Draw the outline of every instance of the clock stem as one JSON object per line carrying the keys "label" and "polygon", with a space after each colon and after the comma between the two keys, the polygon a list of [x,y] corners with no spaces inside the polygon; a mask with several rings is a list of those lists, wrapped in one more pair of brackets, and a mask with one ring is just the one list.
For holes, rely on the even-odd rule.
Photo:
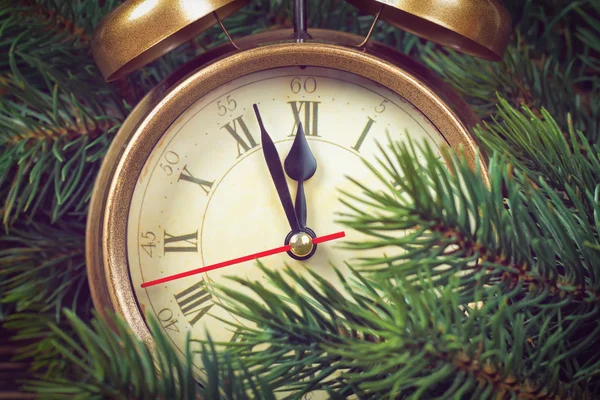
{"label": "clock stem", "polygon": [[306,39],[311,39],[312,37],[307,32],[307,5],[306,0],[294,0],[294,37],[297,42],[302,42]]}

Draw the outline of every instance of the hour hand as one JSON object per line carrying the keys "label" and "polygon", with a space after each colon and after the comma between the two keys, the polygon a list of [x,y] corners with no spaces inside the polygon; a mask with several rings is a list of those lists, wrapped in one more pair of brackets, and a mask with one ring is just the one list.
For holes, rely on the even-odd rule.
{"label": "hour hand", "polygon": [[297,133],[289,153],[286,158],[284,163],[285,171],[290,178],[298,182],[295,204],[296,213],[300,227],[305,229],[307,221],[307,213],[306,200],[303,183],[314,175],[317,169],[317,162],[307,142],[301,123],[299,123]]}
{"label": "hour hand", "polygon": [[263,152],[266,162],[268,168],[284,210],[292,231],[295,233],[300,231],[300,226],[295,211],[294,207],[279,156],[274,143],[265,128],[259,110],[255,103],[253,106],[259,125],[261,132],[261,139]]}

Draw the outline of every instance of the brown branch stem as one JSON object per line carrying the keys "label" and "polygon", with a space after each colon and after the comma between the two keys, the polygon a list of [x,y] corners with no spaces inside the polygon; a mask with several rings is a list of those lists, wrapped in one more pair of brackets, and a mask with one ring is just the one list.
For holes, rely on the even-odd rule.
{"label": "brown branch stem", "polygon": [[60,33],[68,33],[70,38],[74,41],[78,41],[87,47],[90,43],[90,39],[84,29],[80,27],[73,21],[68,19],[61,15],[59,15],[53,10],[46,8],[44,8],[35,2],[30,0],[23,0],[22,3],[30,9],[23,11],[23,15],[28,16],[37,17],[48,24],[48,30],[52,29]]}
{"label": "brown branch stem", "polygon": [[524,283],[530,289],[545,287],[549,288],[552,293],[556,295],[569,294],[573,295],[576,300],[583,300],[592,296],[596,301],[600,301],[600,293],[591,288],[578,285],[574,291],[568,291],[560,286],[572,286],[572,283],[568,282],[564,279],[559,278],[552,280],[548,278],[535,275],[531,272],[530,266],[525,263],[518,264],[512,263],[504,254],[498,254],[479,243],[473,241],[455,229],[440,223],[431,230],[440,233],[446,238],[450,239],[454,238],[454,243],[452,243],[465,251],[465,258],[476,255],[478,255],[479,259],[478,266],[480,266],[482,261],[492,264],[503,265],[519,272],[504,271],[501,276],[502,281],[507,282],[513,287],[520,281]]}

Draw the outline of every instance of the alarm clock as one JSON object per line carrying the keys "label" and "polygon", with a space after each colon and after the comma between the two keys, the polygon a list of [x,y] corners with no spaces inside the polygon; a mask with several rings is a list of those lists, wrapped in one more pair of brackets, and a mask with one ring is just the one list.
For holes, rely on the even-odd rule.
{"label": "alarm clock", "polygon": [[[136,106],[117,134],[105,158],[94,188],[88,219],[86,248],[89,279],[94,304],[100,311],[111,310],[123,316],[135,333],[150,345],[153,340],[146,323],[150,315],[158,320],[175,348],[183,354],[188,333],[193,339],[227,342],[235,335],[227,321],[244,324],[228,312],[213,285],[236,286],[226,277],[232,275],[253,280],[264,279],[254,259],[260,258],[266,269],[289,266],[300,274],[314,271],[336,286],[335,265],[344,274],[344,263],[358,257],[383,256],[385,249],[369,254],[348,250],[341,245],[344,240],[361,241],[362,235],[339,224],[337,214],[343,210],[339,193],[360,190],[348,177],[364,185],[376,187],[381,184],[366,165],[378,166],[379,146],[391,141],[426,142],[440,154],[443,147],[460,148],[471,164],[482,162],[469,128],[478,122],[476,116],[448,85],[414,59],[369,39],[342,32],[307,28],[305,1],[295,1],[294,30],[277,30],[234,39],[225,31],[230,41],[183,65],[154,89]],[[100,23],[93,38],[93,56],[107,81],[120,78],[164,54],[232,14],[247,3],[242,0],[128,0],[112,12]],[[353,5],[377,18],[383,21],[453,49],[490,60],[500,60],[509,39],[510,17],[498,0],[349,0]],[[202,375],[202,365],[197,361],[197,372]]]}

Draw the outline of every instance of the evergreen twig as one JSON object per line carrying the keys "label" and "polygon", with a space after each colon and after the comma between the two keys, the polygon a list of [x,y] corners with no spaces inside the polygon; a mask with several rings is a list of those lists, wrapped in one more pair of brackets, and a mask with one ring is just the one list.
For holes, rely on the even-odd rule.
{"label": "evergreen twig", "polygon": [[71,374],[60,378],[47,378],[29,383],[29,389],[34,391],[42,398],[61,398],[66,396],[76,399],[170,399],[195,400],[199,398],[214,399],[236,399],[259,398],[267,400],[274,399],[272,392],[256,378],[246,373],[240,373],[245,380],[237,375],[230,360],[218,361],[215,348],[211,343],[202,347],[201,356],[204,373],[199,384],[194,378],[193,356],[189,340],[182,360],[168,338],[154,318],[149,320],[155,347],[150,347],[135,336],[125,321],[114,318],[114,329],[108,322],[95,318],[89,325],[70,311],[65,311],[66,317],[73,330],[68,333],[53,324],[49,325],[54,335],[53,346],[72,366]]}
{"label": "evergreen twig", "polygon": [[[496,65],[447,51],[380,22],[373,38],[422,59],[460,92],[486,120],[476,132],[491,157],[489,188],[476,173],[447,153],[447,166],[429,157],[424,169],[415,165],[416,147],[391,144],[374,172],[395,182],[384,194],[359,186],[363,194],[345,197],[350,212],[342,217],[349,225],[371,235],[371,241],[351,244],[355,249],[377,246],[401,249],[400,256],[364,261],[359,275],[340,294],[314,277],[309,283],[290,272],[285,276],[270,272],[271,284],[244,283],[267,302],[247,302],[232,292],[231,310],[270,327],[265,331],[240,330],[242,339],[219,357],[209,343],[202,354],[210,372],[204,397],[241,398],[273,398],[269,387],[294,389],[293,397],[314,387],[326,388],[334,396],[360,392],[361,396],[424,398],[462,397],[592,398],[600,393],[600,356],[597,352],[600,232],[600,105],[599,99],[600,5],[596,0],[505,0],[517,27],[505,61]],[[92,30],[117,1],[75,0],[0,0],[0,180],[4,233],[0,238],[0,322],[17,337],[33,340],[20,354],[32,359],[35,372],[45,377],[29,386],[45,397],[76,396],[150,397],[201,393],[191,378],[191,355],[178,361],[157,325],[153,325],[158,359],[173,364],[172,375],[159,375],[148,348],[129,333],[120,321],[119,337],[98,320],[89,328],[91,305],[85,289],[82,225],[96,172],[115,132],[133,107],[151,88],[193,57],[226,41],[217,26],[135,73],[110,85],[103,82],[89,54]],[[224,23],[236,38],[269,28],[291,28],[291,1],[255,0]],[[372,20],[341,0],[310,1],[310,25],[364,34]],[[291,296],[284,300],[277,295],[291,278],[313,297]],[[79,315],[66,318],[58,311],[67,306]],[[363,211],[365,201],[379,211],[368,215]],[[252,345],[268,346],[264,355]]]}

